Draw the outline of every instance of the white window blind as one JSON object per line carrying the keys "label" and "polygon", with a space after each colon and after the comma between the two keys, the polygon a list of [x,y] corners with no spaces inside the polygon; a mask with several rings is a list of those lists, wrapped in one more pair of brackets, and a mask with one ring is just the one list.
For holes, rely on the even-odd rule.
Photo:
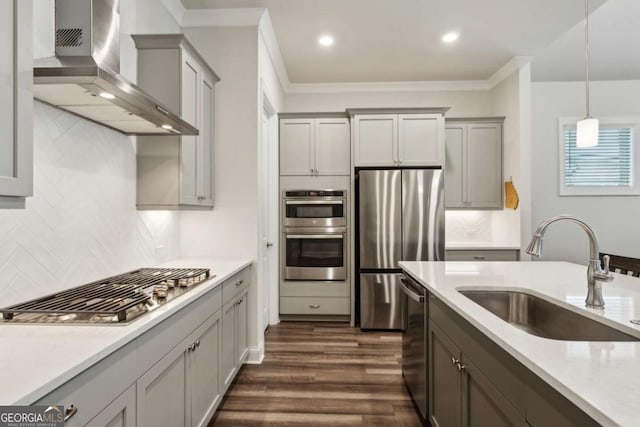
{"label": "white window blind", "polygon": [[633,128],[621,126],[601,126],[599,130],[599,141],[597,146],[586,148],[576,148],[576,130],[575,126],[565,126],[564,131],[564,187],[601,187],[629,188],[634,186],[633,163]]}

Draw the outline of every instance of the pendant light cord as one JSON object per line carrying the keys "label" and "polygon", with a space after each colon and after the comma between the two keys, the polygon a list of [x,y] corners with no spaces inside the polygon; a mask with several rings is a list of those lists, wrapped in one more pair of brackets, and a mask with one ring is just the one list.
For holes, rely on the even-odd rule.
{"label": "pendant light cord", "polygon": [[589,78],[589,21],[588,23],[589,13],[588,0],[585,0],[585,74],[586,96],[586,118],[590,118],[590,107]]}

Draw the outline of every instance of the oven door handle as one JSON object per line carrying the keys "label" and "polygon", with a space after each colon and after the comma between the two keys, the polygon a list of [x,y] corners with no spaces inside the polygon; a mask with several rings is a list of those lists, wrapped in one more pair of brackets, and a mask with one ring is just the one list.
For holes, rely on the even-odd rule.
{"label": "oven door handle", "polygon": [[409,288],[408,285],[409,281],[408,280],[404,278],[400,278],[400,285],[405,294],[410,298],[415,301],[419,303],[424,303],[425,297],[424,295],[420,295]]}
{"label": "oven door handle", "polygon": [[344,239],[344,235],[342,233],[338,234],[328,234],[314,235],[310,234],[298,235],[289,234],[285,235],[286,239]]}
{"label": "oven door handle", "polygon": [[313,205],[317,204],[322,205],[343,205],[344,202],[342,200],[336,201],[316,200],[294,201],[286,200],[285,203],[287,205],[307,205],[311,204]]}

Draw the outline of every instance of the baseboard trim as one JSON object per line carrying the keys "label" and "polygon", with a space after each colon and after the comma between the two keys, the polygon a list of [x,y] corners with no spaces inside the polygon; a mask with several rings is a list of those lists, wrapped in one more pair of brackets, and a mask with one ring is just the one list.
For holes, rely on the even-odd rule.
{"label": "baseboard trim", "polygon": [[247,364],[261,364],[264,358],[264,343],[262,343],[262,345],[258,347],[249,347],[249,350],[248,355],[245,362]]}

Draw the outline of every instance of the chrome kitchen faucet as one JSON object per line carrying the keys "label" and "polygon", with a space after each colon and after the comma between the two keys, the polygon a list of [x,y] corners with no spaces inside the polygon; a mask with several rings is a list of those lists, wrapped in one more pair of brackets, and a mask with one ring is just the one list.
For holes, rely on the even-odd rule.
{"label": "chrome kitchen faucet", "polygon": [[553,223],[562,220],[566,220],[578,224],[586,233],[589,239],[590,249],[590,258],[587,271],[587,277],[588,293],[585,301],[586,307],[590,308],[603,309],[605,305],[602,294],[602,286],[601,282],[608,282],[614,279],[613,275],[609,272],[609,255],[603,256],[604,264],[603,270],[599,257],[599,247],[597,237],[592,228],[582,220],[572,215],[558,215],[544,221],[539,225],[526,250],[528,254],[539,257],[542,251],[543,236],[548,226]]}

